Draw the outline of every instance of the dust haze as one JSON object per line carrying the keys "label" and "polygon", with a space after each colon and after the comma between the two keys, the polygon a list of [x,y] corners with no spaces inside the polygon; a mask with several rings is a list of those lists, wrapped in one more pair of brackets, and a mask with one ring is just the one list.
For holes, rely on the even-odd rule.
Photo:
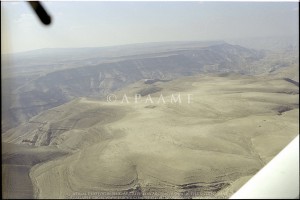
{"label": "dust haze", "polygon": [[19,53],[2,55],[2,182],[4,198],[183,198],[228,198],[282,150],[299,132],[299,54],[298,37],[253,38],[230,40],[189,41],[145,43],[107,47],[77,48],[48,48]]}

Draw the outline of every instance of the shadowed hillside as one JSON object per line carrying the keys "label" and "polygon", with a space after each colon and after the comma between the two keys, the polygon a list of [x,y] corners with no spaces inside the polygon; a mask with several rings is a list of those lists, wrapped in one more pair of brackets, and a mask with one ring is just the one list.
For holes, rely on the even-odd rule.
{"label": "shadowed hillside", "polygon": [[[182,78],[166,82],[155,82],[151,84],[139,81],[130,85],[115,93],[117,101],[109,102],[93,98],[79,98],[60,106],[48,110],[32,118],[26,123],[3,134],[3,140],[10,143],[34,146],[37,152],[43,152],[43,148],[55,148],[59,151],[71,152],[66,156],[55,159],[49,157],[42,163],[34,166],[30,171],[34,194],[38,198],[81,198],[94,196],[100,198],[111,197],[126,198],[130,197],[183,198],[195,197],[200,198],[227,198],[260,169],[299,133],[299,88],[291,82],[281,78],[246,76],[235,74],[223,74],[219,76],[213,75],[201,75]],[[134,95],[153,87],[161,90],[151,90],[152,102],[145,103],[146,95],[142,96],[136,104],[134,100]],[[181,103],[170,103],[171,95],[181,93]],[[23,155],[22,150],[13,154],[16,162]],[[167,103],[157,103],[162,93]],[[123,94],[128,95],[128,102],[121,102]],[[186,99],[188,94],[192,94],[192,100],[189,104]],[[24,171],[21,175],[25,176],[28,171]],[[11,186],[18,189],[18,185]]]}
{"label": "shadowed hillside", "polygon": [[39,69],[46,70],[49,68],[43,66],[16,68],[23,70],[34,70],[28,73],[28,76],[18,76],[11,78],[4,78],[4,81],[11,83],[12,87],[3,89],[8,99],[4,99],[3,114],[5,120],[1,122],[5,131],[25,121],[47,109],[61,105],[77,97],[88,96],[102,96],[108,93],[124,87],[141,79],[154,79],[169,80],[184,76],[188,76],[200,73],[212,73],[233,72],[247,74],[251,74],[255,73],[255,69],[246,67],[251,63],[259,60],[263,57],[263,53],[258,51],[252,50],[239,46],[224,43],[201,47],[190,44],[186,47],[182,44],[177,47],[171,46],[162,51],[151,53],[114,58],[101,64],[85,64],[85,61],[77,61],[78,67],[65,69],[65,64],[47,71],[39,72]]}

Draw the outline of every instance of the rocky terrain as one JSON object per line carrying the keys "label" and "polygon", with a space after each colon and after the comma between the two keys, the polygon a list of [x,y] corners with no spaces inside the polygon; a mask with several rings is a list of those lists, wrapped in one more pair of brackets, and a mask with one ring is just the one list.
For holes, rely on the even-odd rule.
{"label": "rocky terrain", "polygon": [[[210,73],[235,72],[249,74],[257,73],[258,67],[254,67],[249,64],[264,58],[264,52],[249,49],[236,45],[214,42],[216,43],[196,43],[165,45],[157,45],[153,47],[146,47],[138,49],[140,53],[136,55],[122,55],[116,58],[115,54],[108,54],[105,60],[97,57],[98,61],[91,65],[93,59],[83,55],[79,61],[68,60],[69,62],[59,60],[60,57],[45,65],[46,61],[39,60],[39,52],[33,52],[31,60],[27,54],[18,56],[22,58],[25,56],[23,65],[19,64],[18,59],[15,59],[16,64],[11,68],[4,68],[5,75],[3,80],[8,86],[3,88],[5,96],[3,108],[5,118],[1,121],[5,131],[6,130],[28,120],[32,117],[48,109],[65,103],[77,97],[90,96],[100,96],[124,87],[141,79],[157,79],[168,80],[183,76],[187,76],[199,73]],[[131,53],[136,53],[136,50]]]}
{"label": "rocky terrain", "polygon": [[[2,134],[2,181],[4,198],[164,198],[228,198],[282,149],[299,133],[299,61],[297,52],[274,52],[255,50],[222,42],[209,43],[175,43],[167,45],[155,44],[145,47],[139,45],[126,52],[97,50],[87,58],[86,54],[78,54],[78,60],[69,58],[73,52],[56,59],[56,68],[38,68],[39,59],[24,60],[25,67],[19,63],[17,68],[25,71],[4,76]],[[3,70],[14,71],[7,68]],[[97,57],[102,51],[102,56]]]}
{"label": "rocky terrain", "polygon": [[[281,78],[273,77],[258,77],[230,74],[219,76],[207,75],[182,78],[167,82],[157,82],[150,85],[139,81],[115,93],[117,101],[111,102],[90,98],[79,98],[60,106],[48,110],[32,118],[26,123],[3,134],[3,141],[17,145],[26,145],[36,148],[38,153],[42,153],[44,148],[54,148],[53,152],[66,152],[58,157],[35,161],[37,154],[26,158],[26,162],[36,163],[29,172],[33,185],[33,197],[44,198],[113,197],[129,197],[182,198],[186,197],[211,198],[227,198],[262,167],[299,133],[299,103],[299,87]],[[135,104],[134,96],[141,88],[158,87],[162,90],[150,92],[153,103],[146,101],[146,95]],[[14,154],[14,163],[23,158],[23,151],[4,154],[7,158]],[[181,94],[181,103],[171,103],[172,94]],[[128,97],[128,101],[121,103],[125,93]],[[191,102],[186,99],[189,94],[193,95]],[[158,100],[163,93],[165,102]],[[18,186],[11,186],[14,190],[18,190]],[[18,177],[19,182],[26,179]]]}

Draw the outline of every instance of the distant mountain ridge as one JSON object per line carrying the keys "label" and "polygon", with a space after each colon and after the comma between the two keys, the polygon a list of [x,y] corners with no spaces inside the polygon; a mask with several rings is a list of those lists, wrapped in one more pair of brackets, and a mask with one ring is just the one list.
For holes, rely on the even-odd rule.
{"label": "distant mountain ridge", "polygon": [[293,35],[291,36],[287,36],[267,37],[258,37],[241,39],[237,39],[227,40],[228,43],[240,45],[248,48],[259,49],[269,50],[274,51],[299,51],[299,36],[297,35]]}
{"label": "distant mountain ridge", "polygon": [[[3,100],[3,111],[4,115],[2,122],[3,130],[6,130],[17,125],[46,110],[63,104],[77,97],[94,96],[102,97],[109,93],[125,87],[130,84],[143,79],[148,79],[169,80],[184,76],[194,75],[200,73],[235,73],[249,75],[253,75],[263,73],[268,73],[275,70],[290,65],[284,61],[276,62],[269,64],[268,60],[264,62],[265,52],[247,48],[237,45],[233,45],[220,41],[213,42],[186,42],[176,42],[169,44],[163,43],[147,44],[148,48],[143,44],[131,45],[105,49],[101,49],[102,54],[96,51],[87,56],[80,52],[80,56],[72,55],[75,60],[71,59],[66,55],[63,62],[50,56],[45,60],[41,57],[26,60],[21,59],[15,62],[15,72],[14,76],[2,79],[4,84],[9,86],[3,88],[3,93],[5,97]],[[79,52],[87,49],[74,49]],[[47,49],[43,51],[51,51]]]}
{"label": "distant mountain ridge", "polygon": [[82,59],[91,58],[99,58],[114,57],[135,55],[148,53],[161,52],[171,50],[175,48],[178,49],[184,49],[204,47],[226,43],[223,41],[181,41],[177,41],[175,42],[162,42],[142,43],[122,45],[115,46],[97,47],[91,47],[69,48],[49,48],[39,49],[22,52],[6,54],[2,55],[8,59],[14,60],[14,65],[27,65],[26,61],[27,62],[33,61],[38,62],[49,61],[53,62],[55,58],[55,61],[66,61]]}

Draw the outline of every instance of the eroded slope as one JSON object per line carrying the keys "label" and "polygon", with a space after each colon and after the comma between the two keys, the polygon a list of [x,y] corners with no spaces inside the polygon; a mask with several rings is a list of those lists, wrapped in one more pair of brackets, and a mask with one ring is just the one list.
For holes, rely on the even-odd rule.
{"label": "eroded slope", "polygon": [[[3,136],[5,141],[15,143],[22,143],[38,146],[52,146],[73,152],[68,156],[56,159],[36,165],[31,169],[30,176],[34,186],[35,197],[40,198],[105,197],[110,196],[129,197],[145,197],[150,196],[158,198],[168,197],[172,198],[193,197],[227,198],[249,178],[260,169],[299,133],[298,114],[299,99],[297,86],[281,78],[255,77],[229,74],[220,76],[201,76],[187,77],[167,82],[156,82],[148,85],[141,81],[115,93],[116,101],[110,102],[86,98],[81,98],[64,105],[51,109],[31,119],[31,122],[20,126]],[[148,91],[153,102],[147,101],[147,93],[135,102],[134,95],[141,91]],[[180,94],[181,103],[171,103],[172,94],[176,95]],[[158,103],[161,93],[166,103]],[[125,93],[128,101],[123,101]],[[191,101],[186,100],[190,94]],[[150,90],[154,87],[161,90]]]}

